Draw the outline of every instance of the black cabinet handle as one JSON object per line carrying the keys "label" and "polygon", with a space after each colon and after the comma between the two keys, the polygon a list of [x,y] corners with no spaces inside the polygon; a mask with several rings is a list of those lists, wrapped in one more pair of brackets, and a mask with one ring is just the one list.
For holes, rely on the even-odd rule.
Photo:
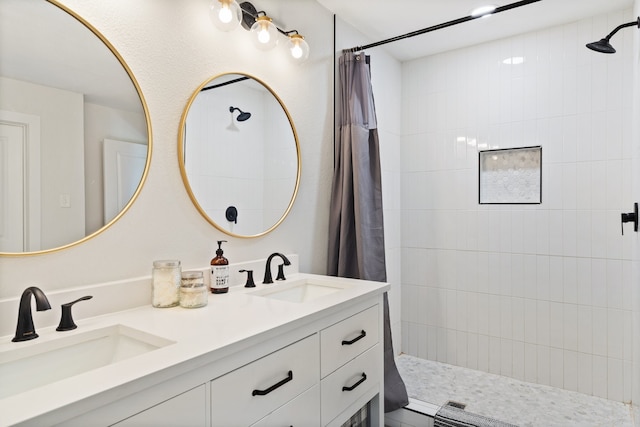
{"label": "black cabinet handle", "polygon": [[365,373],[362,373],[362,376],[360,380],[359,380],[353,385],[349,387],[344,386],[342,387],[342,391],[351,391],[353,390],[365,381],[367,378]]}
{"label": "black cabinet handle", "polygon": [[252,396],[256,396],[257,395],[261,396],[266,395],[278,388],[282,386],[293,379],[293,374],[291,370],[289,370],[286,378],[271,386],[265,390],[257,390],[257,389],[252,391]]}
{"label": "black cabinet handle", "polygon": [[365,330],[362,330],[359,336],[358,336],[352,340],[346,341],[348,340],[343,340],[341,344],[344,345],[351,345],[358,341],[366,336],[366,334]]}

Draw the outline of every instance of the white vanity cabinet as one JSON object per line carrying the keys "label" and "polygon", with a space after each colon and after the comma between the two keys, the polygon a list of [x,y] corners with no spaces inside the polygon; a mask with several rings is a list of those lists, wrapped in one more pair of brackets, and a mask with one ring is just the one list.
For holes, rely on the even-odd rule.
{"label": "white vanity cabinet", "polygon": [[[382,335],[381,321],[382,315],[379,304],[355,314],[321,331],[321,419],[323,425],[340,425],[360,407],[380,393],[383,373],[382,347],[379,339]],[[372,412],[371,416],[375,419],[376,415]]]}
{"label": "white vanity cabinet", "polygon": [[294,426],[307,427],[313,427],[320,426],[320,408],[318,404],[320,400],[320,392],[319,385],[316,385],[304,393],[262,419],[250,427]]}
{"label": "white vanity cabinet", "polygon": [[186,427],[199,427],[206,426],[206,406],[205,402],[206,396],[205,386],[202,385],[170,399],[122,421],[115,424],[118,427],[146,427],[150,426],[159,427],[173,427],[177,426]]}
{"label": "white vanity cabinet", "polygon": [[[382,336],[382,319],[381,303],[364,309],[348,310],[319,322],[317,334],[238,370],[242,371],[263,360],[271,365],[274,359],[279,361],[279,372],[285,371],[286,366],[295,366],[298,361],[302,362],[302,367],[307,373],[305,381],[315,378],[315,385],[297,397],[260,420],[254,426],[269,426],[280,425],[308,427],[315,426],[340,426],[368,402],[382,394],[383,361],[381,345],[378,338]],[[254,375],[249,375],[241,393],[241,398],[231,395],[218,401],[212,386],[213,426],[250,425],[244,421],[263,414],[267,408],[275,406],[266,404],[259,409],[252,404],[248,391],[252,384],[260,383]],[[371,426],[382,426],[380,405],[378,401],[370,407]],[[307,351],[297,351],[296,347],[308,341],[314,343],[316,354],[309,352],[311,345],[306,345]],[[247,415],[237,413],[243,408],[248,411]],[[290,354],[296,354],[297,360],[289,360]],[[269,376],[261,373],[262,378]]]}
{"label": "white vanity cabinet", "polygon": [[235,425],[249,426],[295,398],[319,382],[319,344],[318,333],[305,338],[212,381],[211,382],[211,409],[213,426],[226,427]]}
{"label": "white vanity cabinet", "polygon": [[[383,390],[382,295],[378,293],[356,301],[334,306],[310,316],[299,317],[277,329],[254,335],[241,346],[221,349],[224,355],[215,357],[201,356],[211,361],[195,363],[192,369],[179,368],[174,374],[170,369],[160,374],[165,380],[153,382],[147,377],[148,384],[136,391],[112,390],[111,398],[87,411],[79,401],[74,416],[65,416],[62,426],[115,426],[119,427],[156,426],[206,427],[253,426],[263,427],[281,425],[301,427],[322,426],[341,426],[368,403],[371,426],[383,427]],[[128,386],[135,388],[135,382]]]}

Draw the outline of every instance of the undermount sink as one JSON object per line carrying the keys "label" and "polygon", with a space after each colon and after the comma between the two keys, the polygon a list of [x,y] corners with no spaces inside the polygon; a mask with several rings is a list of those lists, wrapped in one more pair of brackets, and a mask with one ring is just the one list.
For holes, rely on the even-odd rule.
{"label": "undermount sink", "polygon": [[269,285],[264,289],[259,290],[252,293],[254,295],[279,300],[300,303],[307,302],[343,290],[346,286],[345,284],[306,278],[301,280],[287,281],[279,284]]}
{"label": "undermount sink", "polygon": [[76,334],[48,339],[39,338],[39,342],[30,342],[26,345],[21,343],[9,349],[0,352],[0,399],[9,396],[39,387],[143,354],[174,343],[175,342],[122,325],[111,326]]}

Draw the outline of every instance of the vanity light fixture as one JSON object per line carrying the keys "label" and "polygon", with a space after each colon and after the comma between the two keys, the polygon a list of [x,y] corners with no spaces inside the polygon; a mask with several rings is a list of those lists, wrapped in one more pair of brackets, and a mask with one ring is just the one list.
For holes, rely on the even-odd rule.
{"label": "vanity light fixture", "polygon": [[280,34],[287,36],[287,47],[292,59],[296,62],[301,63],[308,59],[310,49],[308,44],[297,30],[287,31],[277,27],[265,11],[258,11],[250,2],[246,1],[239,4],[234,0],[212,0],[210,11],[210,16],[216,27],[223,31],[230,31],[236,28],[239,23],[247,30],[251,32],[254,44],[261,50],[269,50],[275,48],[279,42]]}
{"label": "vanity light fixture", "polygon": [[603,53],[612,54],[616,52],[615,48],[609,43],[609,41],[613,35],[621,29],[626,27],[635,26],[640,27],[640,16],[634,21],[628,23],[622,24],[617,27],[608,35],[604,38],[598,41],[587,44],[586,47],[597,52]]}
{"label": "vanity light fixture", "polygon": [[238,3],[234,0],[212,0],[210,8],[210,19],[216,27],[222,31],[231,31],[238,27],[242,19],[242,11]]}

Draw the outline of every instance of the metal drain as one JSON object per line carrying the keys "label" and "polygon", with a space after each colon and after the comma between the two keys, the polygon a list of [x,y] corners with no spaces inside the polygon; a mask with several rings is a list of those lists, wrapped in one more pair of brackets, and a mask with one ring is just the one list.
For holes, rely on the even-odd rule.
{"label": "metal drain", "polygon": [[450,406],[459,409],[464,410],[466,406],[466,404],[454,401],[447,401],[445,405],[446,406]]}

